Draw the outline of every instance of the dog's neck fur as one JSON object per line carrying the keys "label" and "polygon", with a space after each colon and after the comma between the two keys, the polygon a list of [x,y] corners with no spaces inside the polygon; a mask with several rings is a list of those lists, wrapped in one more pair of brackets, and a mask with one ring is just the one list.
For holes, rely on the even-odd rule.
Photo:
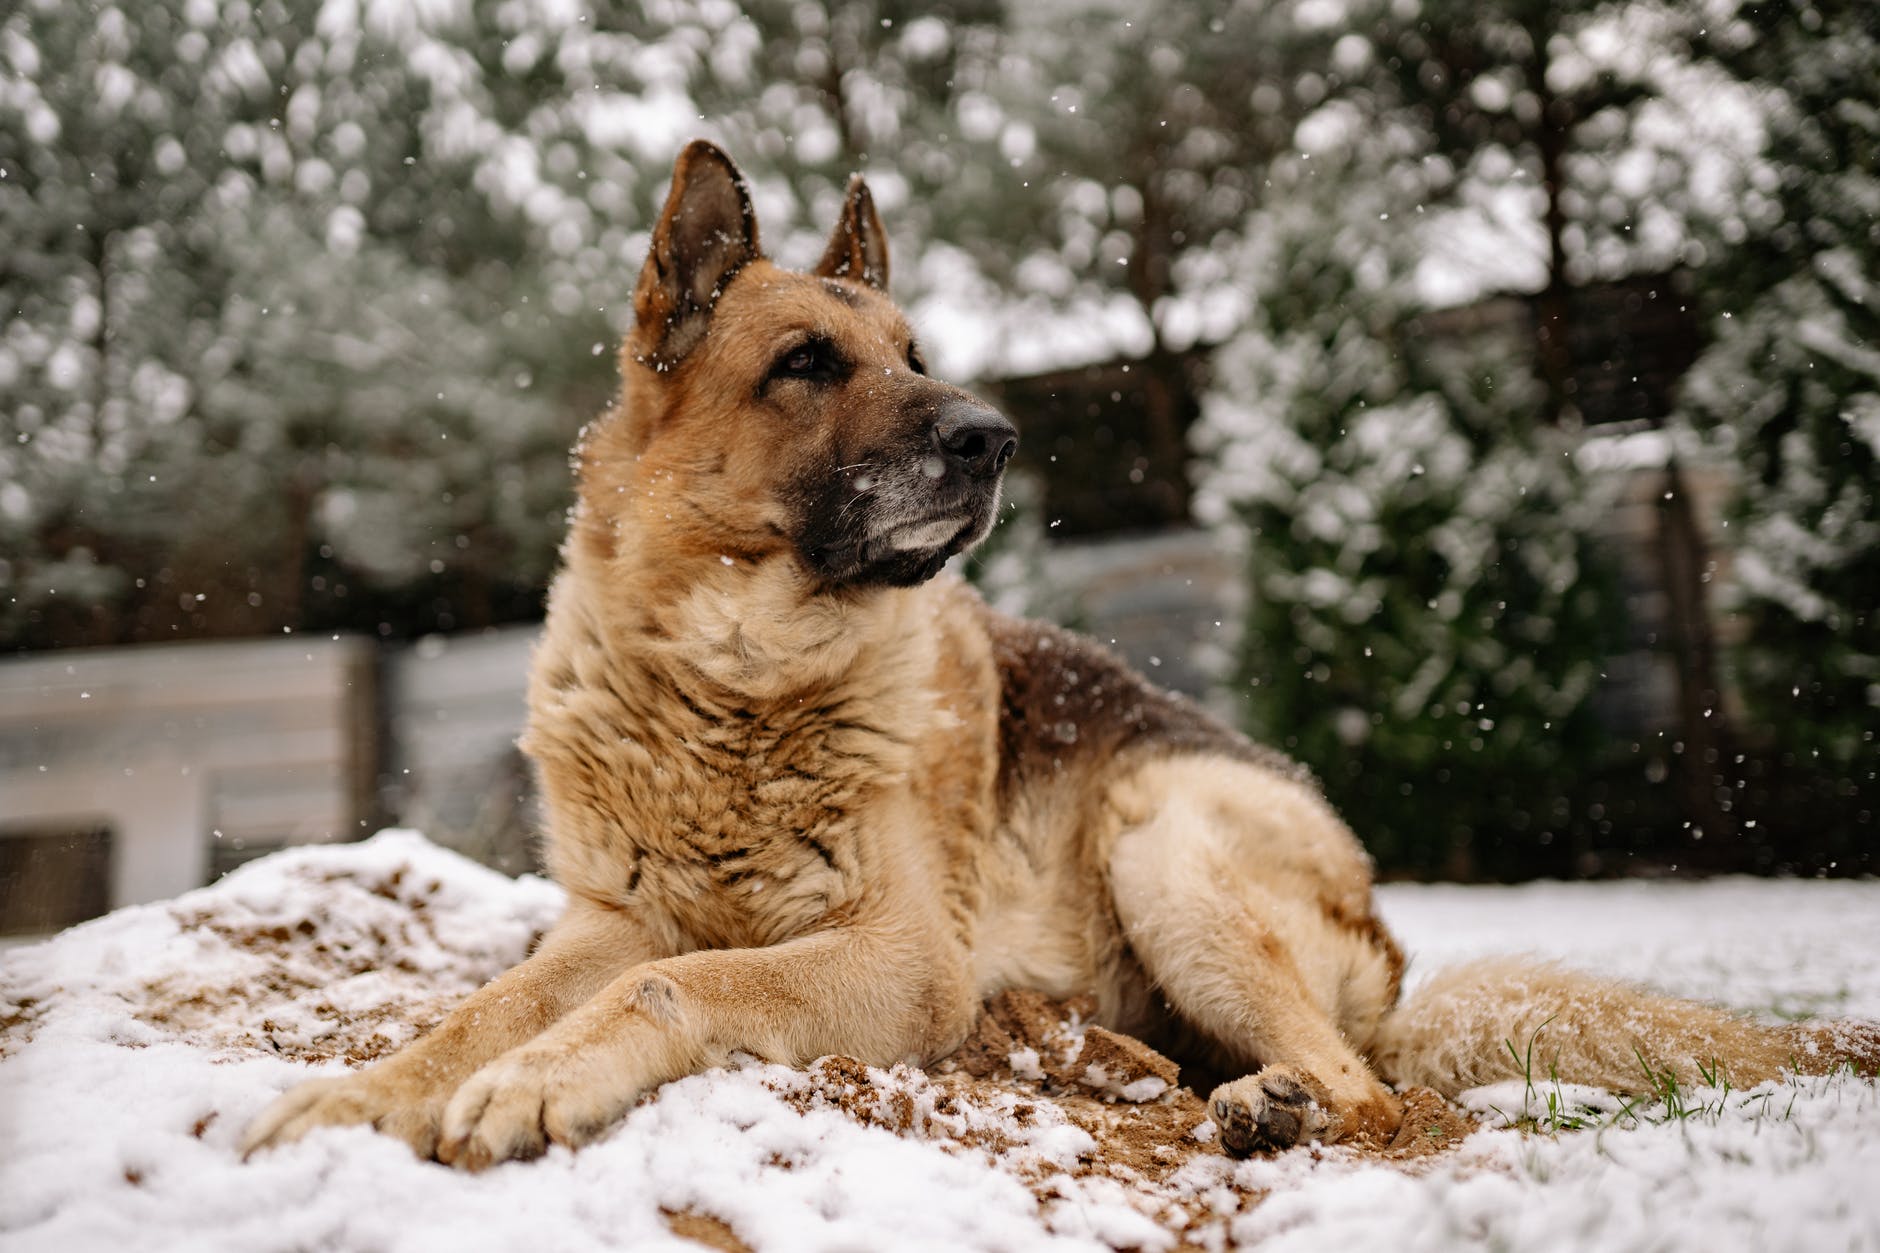
{"label": "dog's neck fur", "polygon": [[[641,670],[650,681],[756,709],[845,685],[907,650],[904,641],[920,635],[910,627],[923,589],[880,588],[842,598],[818,590],[791,553],[776,553],[753,561],[665,557],[656,546],[623,542],[605,563],[570,546],[566,582],[582,586],[600,602],[587,607],[597,641],[613,665]],[[908,678],[905,666],[894,666],[900,680]]]}
{"label": "dog's neck fur", "polygon": [[754,708],[863,680],[886,665],[909,691],[923,683],[910,669],[923,661],[905,654],[926,589],[880,587],[835,592],[806,570],[780,524],[729,539],[714,518],[697,517],[700,467],[661,460],[648,435],[668,407],[684,403],[690,380],[650,377],[646,367],[623,359],[624,392],[612,412],[586,432],[577,451],[579,500],[563,555],[567,581],[599,593],[592,626],[615,663],[643,669],[651,680]]}

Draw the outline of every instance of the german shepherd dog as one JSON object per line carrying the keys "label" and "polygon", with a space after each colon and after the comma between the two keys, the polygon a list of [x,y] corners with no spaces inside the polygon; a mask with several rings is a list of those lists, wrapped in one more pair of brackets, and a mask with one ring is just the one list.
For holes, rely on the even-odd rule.
{"label": "german shepherd dog", "polygon": [[619,400],[577,448],[579,498],[532,669],[524,748],[540,774],[549,871],[568,893],[567,912],[528,957],[399,1054],[355,1074],[305,1083],[275,1102],[246,1131],[247,1152],[335,1124],[368,1124],[443,1162],[474,1169],[596,1139],[647,1091],[743,1052],[793,1066],[839,1052],[877,1065],[944,1059],[968,1037],[983,997],[1012,985],[1063,997],[1094,989],[1103,1025],[1148,1039],[1222,1082],[1208,1104],[1228,1152],[1391,1137],[1403,1114],[1390,1083],[1425,1083],[1446,1094],[1516,1073],[1503,1041],[1540,1034],[1537,1061],[1565,1080],[1637,1088],[1638,1050],[1689,1080],[1721,1058],[1739,1085],[1775,1075],[1795,1052],[1794,1036],[1707,1008],[1533,964],[1493,962],[1439,976],[1410,1005],[1397,1006],[1403,957],[1375,913],[1368,857],[1302,769],[1240,737],[1075,634],[997,614],[942,567],[989,533],[1017,432],[969,392],[929,377],[910,326],[889,298],[887,240],[865,183],[856,179],[817,269],[791,273],[765,260],[744,179],[724,152],[701,140],[682,152],[636,288]]}

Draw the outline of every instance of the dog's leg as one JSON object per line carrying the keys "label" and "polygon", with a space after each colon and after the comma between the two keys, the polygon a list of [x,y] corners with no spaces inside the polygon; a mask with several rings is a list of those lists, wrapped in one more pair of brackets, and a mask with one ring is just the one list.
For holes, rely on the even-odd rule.
{"label": "dog's leg", "polygon": [[1271,866],[1252,860],[1239,832],[1221,830],[1221,809],[1169,795],[1146,822],[1120,834],[1109,861],[1112,891],[1127,942],[1174,1011],[1229,1058],[1254,1073],[1215,1089],[1208,1106],[1227,1150],[1237,1154],[1285,1148],[1302,1141],[1388,1138],[1401,1122],[1401,1106],[1341,1032],[1336,1015],[1346,1008],[1352,971],[1366,972],[1362,942],[1337,926],[1310,895],[1272,890],[1268,882],[1296,883],[1278,856]]}
{"label": "dog's leg", "polygon": [[527,960],[486,985],[424,1036],[391,1057],[353,1074],[304,1082],[279,1098],[250,1125],[243,1138],[243,1153],[296,1140],[317,1126],[366,1124],[408,1143],[422,1158],[434,1154],[445,1105],[458,1086],[486,1062],[530,1038],[599,991],[622,970],[658,952],[628,915],[616,910],[575,903]]}
{"label": "dog's leg", "polygon": [[539,1154],[551,1142],[577,1147],[601,1135],[641,1095],[660,1084],[720,1063],[738,1049],[783,1064],[800,1064],[836,1051],[882,1066],[956,1043],[935,1036],[962,1035],[973,1011],[964,980],[935,980],[931,949],[863,926],[849,926],[762,948],[703,950],[635,967],[559,1024],[481,1069],[459,1089],[446,1111],[439,1159],[470,1169]]}

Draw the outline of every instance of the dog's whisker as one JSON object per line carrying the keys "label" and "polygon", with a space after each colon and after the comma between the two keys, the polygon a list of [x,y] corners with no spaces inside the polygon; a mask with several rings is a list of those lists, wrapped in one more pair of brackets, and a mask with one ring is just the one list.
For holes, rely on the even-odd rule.
{"label": "dog's whisker", "polygon": [[836,523],[838,527],[845,525],[849,514],[853,511],[867,498],[872,494],[873,488],[859,491],[837,512]]}

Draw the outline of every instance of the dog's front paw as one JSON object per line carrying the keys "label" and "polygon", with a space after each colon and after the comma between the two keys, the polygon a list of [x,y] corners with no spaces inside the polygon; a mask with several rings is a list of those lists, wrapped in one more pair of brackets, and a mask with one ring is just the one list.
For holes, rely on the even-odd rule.
{"label": "dog's front paw", "polygon": [[364,1125],[406,1142],[421,1159],[433,1156],[448,1092],[404,1078],[380,1067],[338,1077],[306,1081],[289,1090],[270,1105],[246,1130],[240,1147],[245,1158],[262,1149],[292,1143],[318,1127]]}
{"label": "dog's front paw", "polygon": [[506,1160],[538,1157],[551,1142],[575,1149],[599,1137],[627,1110],[638,1090],[559,1050],[524,1048],[484,1066],[461,1087],[446,1108],[437,1154],[440,1161],[475,1172]]}
{"label": "dog's front paw", "polygon": [[1223,1149],[1235,1156],[1286,1149],[1304,1141],[1324,1138],[1333,1121],[1320,1096],[1323,1090],[1316,1083],[1287,1065],[1271,1065],[1254,1074],[1218,1087],[1209,1099],[1209,1111],[1220,1132]]}

